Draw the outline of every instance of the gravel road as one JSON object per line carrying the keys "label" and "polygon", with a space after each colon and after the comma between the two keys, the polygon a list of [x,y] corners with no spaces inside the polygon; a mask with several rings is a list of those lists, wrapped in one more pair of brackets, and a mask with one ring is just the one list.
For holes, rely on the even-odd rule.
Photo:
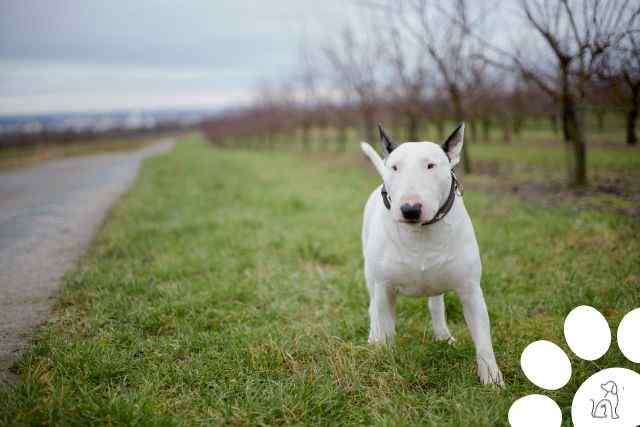
{"label": "gravel road", "polygon": [[173,149],[173,141],[163,141],[134,152],[68,158],[40,163],[32,167],[0,173],[0,385],[13,383],[17,379],[10,369],[22,351],[30,342],[35,328],[46,320],[57,292],[60,280],[86,248],[109,208],[134,180],[142,161],[146,158]]}

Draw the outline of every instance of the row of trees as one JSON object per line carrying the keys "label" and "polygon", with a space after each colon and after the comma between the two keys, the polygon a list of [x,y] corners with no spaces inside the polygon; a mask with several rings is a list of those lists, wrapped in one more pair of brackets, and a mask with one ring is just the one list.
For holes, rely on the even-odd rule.
{"label": "row of trees", "polygon": [[[568,169],[570,183],[579,187],[587,184],[586,158],[587,149],[584,113],[588,108],[602,114],[611,107],[625,111],[627,144],[637,144],[636,124],[640,105],[640,0],[530,0],[479,2],[464,0],[358,0],[363,16],[356,27],[348,26],[321,46],[309,46],[301,52],[298,71],[283,82],[262,86],[253,107],[226,114],[207,123],[206,130],[216,141],[236,137],[267,139],[267,144],[281,134],[295,132],[306,146],[312,129],[334,132],[338,140],[346,141],[344,133],[357,122],[369,142],[375,139],[375,123],[383,120],[404,128],[407,140],[420,140],[420,126],[426,121],[435,125],[441,135],[446,120],[465,121],[469,124],[471,141],[499,125],[507,142],[521,126],[524,119],[544,117],[560,129],[572,160]],[[471,171],[472,159],[465,153],[464,170]]]}

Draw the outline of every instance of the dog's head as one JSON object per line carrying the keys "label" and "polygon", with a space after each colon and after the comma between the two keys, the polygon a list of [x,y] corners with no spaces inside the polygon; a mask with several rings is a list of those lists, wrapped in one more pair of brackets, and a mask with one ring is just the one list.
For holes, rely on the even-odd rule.
{"label": "dog's head", "polygon": [[451,171],[459,162],[463,143],[464,131],[464,124],[460,124],[443,144],[439,145],[431,142],[407,142],[396,146],[380,125],[380,142],[384,156],[383,161],[369,144],[361,143],[362,150],[370,159],[383,179],[390,201],[390,208],[393,218],[399,222],[420,224],[432,220],[440,208],[447,200],[451,187]]}
{"label": "dog's head", "polygon": [[617,387],[616,383],[612,381],[608,381],[600,386],[602,390],[603,390],[608,394],[617,395]]}

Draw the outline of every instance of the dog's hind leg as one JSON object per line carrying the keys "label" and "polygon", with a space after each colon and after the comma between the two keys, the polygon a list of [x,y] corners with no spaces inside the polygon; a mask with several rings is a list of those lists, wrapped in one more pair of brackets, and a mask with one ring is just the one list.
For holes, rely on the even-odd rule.
{"label": "dog's hind leg", "polygon": [[464,316],[476,349],[476,353],[478,372],[480,379],[483,384],[492,384],[504,386],[502,375],[497,365],[491,341],[490,322],[482,291],[479,285],[473,285],[459,293],[463,308]]}
{"label": "dog's hind leg", "polygon": [[451,335],[446,322],[446,314],[443,294],[428,298],[428,305],[431,316],[432,325],[435,338],[436,341],[445,341],[451,344],[455,343],[455,338]]}

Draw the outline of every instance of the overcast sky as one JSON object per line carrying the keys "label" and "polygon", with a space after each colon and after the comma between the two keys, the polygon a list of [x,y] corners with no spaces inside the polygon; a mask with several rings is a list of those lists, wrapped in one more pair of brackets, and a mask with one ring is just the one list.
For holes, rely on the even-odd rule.
{"label": "overcast sky", "polygon": [[258,81],[286,75],[293,66],[301,43],[313,45],[338,28],[356,8],[350,0],[184,0],[120,0],[98,1],[76,0],[0,0],[0,114],[18,114],[55,111],[93,111],[174,107],[220,107],[246,102]]}

